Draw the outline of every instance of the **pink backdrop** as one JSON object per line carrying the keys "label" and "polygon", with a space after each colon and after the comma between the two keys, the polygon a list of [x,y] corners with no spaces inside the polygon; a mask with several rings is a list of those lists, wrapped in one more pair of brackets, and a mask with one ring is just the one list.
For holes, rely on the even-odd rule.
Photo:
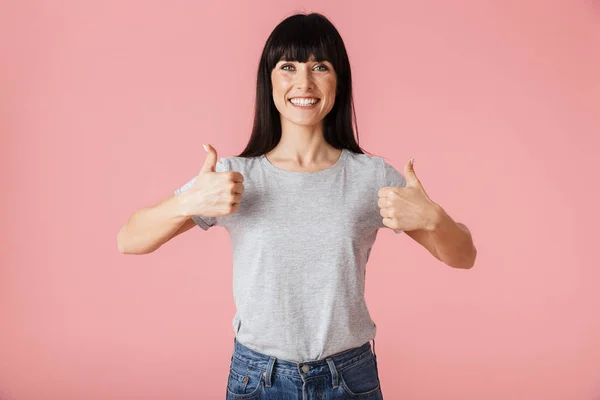
{"label": "pink backdrop", "polygon": [[255,72],[264,41],[277,23],[295,11],[319,11],[330,17],[344,38],[353,67],[360,145],[385,157],[399,169],[414,154],[416,171],[430,197],[472,230],[479,255],[473,270],[456,270],[441,264],[408,237],[382,229],[368,266],[367,300],[378,329],[376,345],[385,399],[438,400],[588,400],[600,395],[600,308],[598,250],[598,156],[600,123],[600,6],[594,1],[478,1],[378,2],[256,1],[252,2],[38,1],[3,2],[0,14],[2,171],[0,302],[0,399],[15,400],[223,399],[233,341],[231,322],[234,312],[231,281],[231,245],[226,231],[219,227],[206,232],[197,227],[148,256],[120,255],[115,236],[132,211],[158,202],[197,173],[206,158],[201,143],[212,143],[222,157],[239,153],[248,139],[252,120]]}

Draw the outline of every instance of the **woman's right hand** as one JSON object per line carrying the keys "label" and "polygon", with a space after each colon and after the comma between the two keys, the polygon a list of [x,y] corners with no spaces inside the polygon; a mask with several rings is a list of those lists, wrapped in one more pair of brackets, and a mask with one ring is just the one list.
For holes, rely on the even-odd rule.
{"label": "woman's right hand", "polygon": [[205,145],[208,153],[203,166],[194,183],[191,188],[181,194],[184,195],[183,206],[185,215],[190,217],[196,215],[210,217],[218,217],[232,214],[238,211],[244,190],[243,182],[244,178],[242,174],[236,171],[224,172],[216,172],[215,170],[218,158],[216,150],[210,145]]}

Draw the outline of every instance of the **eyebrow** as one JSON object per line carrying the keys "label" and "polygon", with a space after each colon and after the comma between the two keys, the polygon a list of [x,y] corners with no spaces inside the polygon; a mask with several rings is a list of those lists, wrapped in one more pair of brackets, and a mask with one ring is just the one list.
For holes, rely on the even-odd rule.
{"label": "eyebrow", "polygon": [[[331,62],[327,60],[319,60],[309,59],[311,60],[307,60],[307,64],[309,62],[320,63]],[[278,63],[289,62],[299,62],[301,61],[293,60],[287,60],[281,59],[283,60],[279,60]]]}

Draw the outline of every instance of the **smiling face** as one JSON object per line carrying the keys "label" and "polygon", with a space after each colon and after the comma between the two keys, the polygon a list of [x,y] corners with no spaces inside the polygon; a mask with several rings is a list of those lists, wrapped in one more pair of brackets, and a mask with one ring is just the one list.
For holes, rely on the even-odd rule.
{"label": "smiling face", "polygon": [[276,65],[271,73],[271,77],[273,89],[273,99],[276,107],[283,118],[296,125],[307,125],[311,126],[321,123],[324,118],[331,110],[335,102],[337,79],[335,71],[331,63],[327,61],[317,62],[312,58],[305,63],[281,60]]}

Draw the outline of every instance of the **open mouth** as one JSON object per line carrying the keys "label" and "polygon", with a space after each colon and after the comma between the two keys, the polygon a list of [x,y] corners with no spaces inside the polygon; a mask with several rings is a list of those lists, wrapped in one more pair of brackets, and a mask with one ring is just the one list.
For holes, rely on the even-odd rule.
{"label": "open mouth", "polygon": [[320,98],[308,98],[310,99],[302,98],[293,98],[288,100],[293,106],[303,108],[309,108],[313,107],[320,102]]}

